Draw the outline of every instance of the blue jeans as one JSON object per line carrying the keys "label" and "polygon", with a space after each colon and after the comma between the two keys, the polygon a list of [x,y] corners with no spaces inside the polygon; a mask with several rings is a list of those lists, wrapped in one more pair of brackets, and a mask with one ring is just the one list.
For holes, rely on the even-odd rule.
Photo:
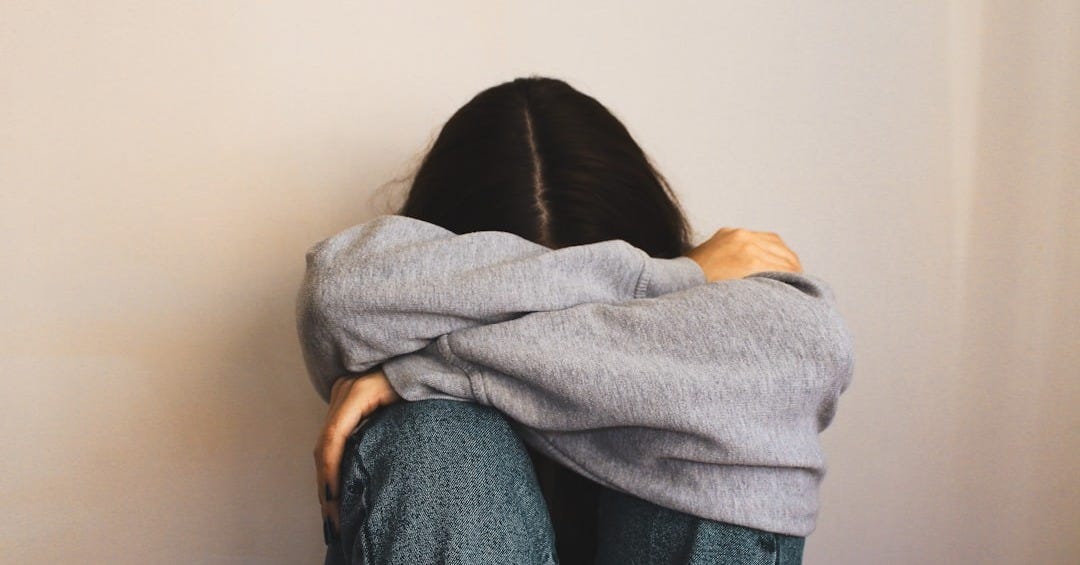
{"label": "blue jeans", "polygon": [[[339,540],[328,546],[324,564],[400,565],[551,565],[559,563],[553,526],[526,447],[500,411],[477,403],[440,399],[410,402],[405,401],[379,408],[347,441],[341,472]],[[598,498],[595,565],[741,564],[786,565],[801,564],[804,539],[703,519],[660,506],[602,486]]]}

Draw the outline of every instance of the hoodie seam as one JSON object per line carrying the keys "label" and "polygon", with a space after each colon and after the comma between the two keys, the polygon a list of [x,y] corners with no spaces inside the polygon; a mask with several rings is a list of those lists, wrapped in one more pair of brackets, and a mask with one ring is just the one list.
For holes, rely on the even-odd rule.
{"label": "hoodie seam", "polygon": [[642,266],[638,276],[638,278],[634,288],[633,298],[635,299],[644,297],[652,277],[652,271],[648,269],[650,257],[644,251],[638,250],[642,256]]}
{"label": "hoodie seam", "polygon": [[437,347],[440,353],[448,363],[459,370],[465,375],[469,382],[471,393],[476,400],[483,404],[490,404],[485,385],[483,372],[478,370],[474,370],[470,363],[466,361],[454,352],[450,344],[450,338],[451,334],[445,334],[437,340]]}

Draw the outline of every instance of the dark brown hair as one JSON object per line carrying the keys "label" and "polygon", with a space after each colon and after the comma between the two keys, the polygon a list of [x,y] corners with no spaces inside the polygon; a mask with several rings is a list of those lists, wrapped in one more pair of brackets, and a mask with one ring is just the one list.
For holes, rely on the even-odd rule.
{"label": "dark brown hair", "polygon": [[[671,188],[621,122],[599,102],[558,79],[532,76],[508,81],[480,92],[450,117],[418,167],[404,203],[396,213],[428,221],[459,234],[484,230],[505,230],[554,249],[620,238],[655,257],[670,258],[682,255],[691,248],[689,226]],[[599,486],[529,448],[555,529],[561,564],[592,563],[596,544],[596,503]]]}
{"label": "dark brown hair", "polygon": [[591,243],[611,239],[622,239],[656,257],[675,258],[690,249],[689,227],[673,191],[623,125],[605,106],[563,81],[544,77],[519,78],[487,89],[476,95],[449,118],[417,169],[405,202],[397,214],[423,219],[459,233],[484,230],[508,231],[552,248]]}

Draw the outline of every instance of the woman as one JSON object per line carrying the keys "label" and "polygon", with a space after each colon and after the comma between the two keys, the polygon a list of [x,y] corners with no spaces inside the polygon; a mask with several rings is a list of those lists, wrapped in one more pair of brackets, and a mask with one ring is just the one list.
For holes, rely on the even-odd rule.
{"label": "woman", "polygon": [[726,228],[695,248],[674,194],[621,123],[601,104],[558,80],[534,77],[510,81],[481,92],[451,117],[420,165],[403,208],[320,241],[307,255],[308,269],[298,297],[298,328],[311,381],[330,407],[315,453],[329,563],[800,563],[805,538],[814,528],[824,461],[816,436],[831,420],[854,369],[851,338],[825,281],[803,272],[796,255],[774,234]]}

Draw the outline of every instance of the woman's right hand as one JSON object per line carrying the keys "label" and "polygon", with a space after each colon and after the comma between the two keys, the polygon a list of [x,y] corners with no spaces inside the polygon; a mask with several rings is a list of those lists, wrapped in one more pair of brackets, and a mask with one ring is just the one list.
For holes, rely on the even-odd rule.
{"label": "woman's right hand", "polygon": [[685,254],[693,259],[702,267],[708,282],[741,278],[757,272],[774,271],[802,272],[802,266],[796,254],[786,246],[776,233],[754,231],[743,228],[721,228],[707,240]]}
{"label": "woman's right hand", "polygon": [[341,376],[333,382],[327,416],[313,452],[316,469],[316,479],[319,502],[322,508],[324,536],[327,545],[340,539],[340,467],[347,438],[355,431],[360,422],[372,414],[376,409],[402,400],[390,384],[380,365],[366,373]]}

